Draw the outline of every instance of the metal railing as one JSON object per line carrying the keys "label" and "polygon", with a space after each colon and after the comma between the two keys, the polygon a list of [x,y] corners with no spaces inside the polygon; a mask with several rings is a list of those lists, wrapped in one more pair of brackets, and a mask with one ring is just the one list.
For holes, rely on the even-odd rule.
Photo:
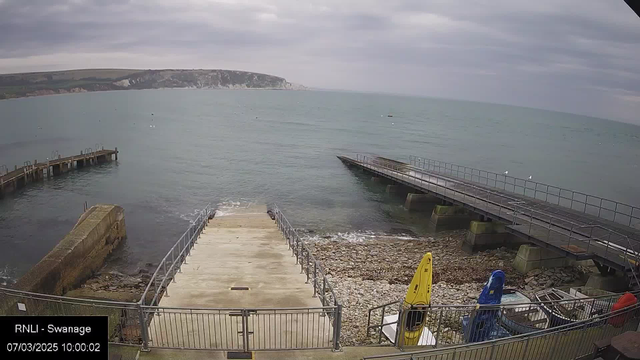
{"label": "metal railing", "polygon": [[142,311],[139,304],[133,303],[93,300],[65,297],[35,293],[4,288],[0,288],[0,315],[23,315],[27,316],[40,315],[56,315],[60,316],[71,315],[104,315],[108,317],[108,325],[109,343],[141,345],[143,341],[142,328]]}
{"label": "metal railing", "polygon": [[[607,233],[617,235],[608,239],[592,238],[580,231],[576,231],[577,227],[586,226],[554,215],[525,207],[520,199],[490,188],[432,174],[428,172],[414,171],[410,165],[358,154],[355,159],[362,166],[373,172],[386,176],[392,176],[394,180],[423,189],[446,198],[452,201],[464,204],[476,210],[480,210],[507,221],[511,221],[515,225],[529,225],[533,228],[534,223],[542,225],[546,231],[548,241],[552,233],[561,239],[566,239],[566,245],[561,245],[569,247],[572,241],[575,243],[593,240],[592,247],[601,251],[594,252],[599,255],[611,252],[619,252],[620,259],[611,256],[607,258],[622,267],[629,268],[629,259],[632,255],[637,263],[638,252],[634,248],[640,248],[640,244],[632,245],[630,241],[637,242],[637,241],[602,227]],[[614,242],[618,242],[617,247],[611,246]],[[527,208],[528,214],[521,210]]]}
{"label": "metal railing", "polygon": [[[371,308],[368,312],[367,331],[367,338],[374,343],[383,344],[393,343],[397,348],[403,348],[406,328],[399,324],[410,324],[416,319],[423,321],[429,332],[426,345],[436,348],[462,344],[500,335],[508,336],[560,326],[573,322],[587,320],[610,312],[613,305],[623,294],[612,294],[593,297],[564,300],[526,302],[497,305],[432,305],[427,307],[407,309],[402,308],[402,301],[391,302]],[[475,318],[491,317],[505,332],[498,328],[470,329]],[[389,339],[383,332],[383,328],[396,325],[396,339]],[[397,320],[391,321],[384,319],[388,315],[398,315]],[[463,324],[467,320],[467,329]],[[637,296],[640,292],[632,293]]]}
{"label": "metal railing", "polygon": [[331,320],[338,318],[337,312],[341,310],[337,306],[310,308],[235,308],[230,309],[150,307],[144,306],[145,317],[150,320],[148,324],[149,347],[158,348],[201,349],[233,351],[284,350],[320,349],[338,349],[336,340],[339,329]]}
{"label": "metal railing", "polygon": [[532,360],[536,359],[572,360],[582,358],[595,352],[594,342],[600,340],[607,339],[628,331],[634,331],[638,329],[640,304],[632,306],[586,320],[572,323],[552,328],[500,339],[489,340],[480,342],[454,346],[444,348],[384,355],[367,356],[363,359],[425,360],[464,359],[484,359],[488,360],[499,359],[523,359]]}
{"label": "metal railing", "polygon": [[330,282],[322,265],[313,255],[309,249],[277,205],[272,205],[271,210],[273,211],[278,228],[282,233],[288,245],[296,259],[296,264],[300,264],[301,274],[306,274],[306,283],[312,282],[313,288],[313,297],[318,296],[323,307],[335,307],[337,311],[332,311],[327,314],[333,321],[335,338],[334,341],[335,350],[339,350],[340,333],[341,327],[342,306],[336,295],[333,287]]}
{"label": "metal railing", "polygon": [[306,274],[307,283],[312,282],[314,291],[313,296],[319,296],[323,306],[340,306],[340,302],[335,294],[334,289],[326,275],[326,272],[319,261],[314,257],[309,249],[301,239],[297,232],[276,205],[271,208],[274,212],[276,222],[294,256],[296,257],[296,264],[299,264],[301,268],[301,274]]}
{"label": "metal railing", "polygon": [[523,179],[511,176],[440,161],[414,156],[409,156],[410,164],[419,168],[472,181],[492,187],[512,192],[516,194],[527,196],[553,204],[561,206],[631,227],[636,227],[640,222],[640,208],[620,202],[580,192],[542,183],[528,179]]}
{"label": "metal railing", "polygon": [[[161,261],[151,277],[140,300],[142,305],[151,306],[157,306],[164,294],[167,294],[167,288],[169,284],[174,278],[176,273],[180,271],[181,265],[186,262],[186,259],[202,231],[208,222],[211,215],[215,215],[215,212],[209,204],[204,209],[198,212],[196,217],[191,223],[189,227],[167,253]],[[151,299],[147,298],[152,295]]]}

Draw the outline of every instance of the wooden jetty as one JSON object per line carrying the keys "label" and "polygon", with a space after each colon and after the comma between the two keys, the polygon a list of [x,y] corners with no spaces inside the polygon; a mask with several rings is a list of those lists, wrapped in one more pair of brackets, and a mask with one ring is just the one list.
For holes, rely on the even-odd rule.
{"label": "wooden jetty", "polygon": [[9,171],[6,167],[0,168],[0,197],[23,187],[32,182],[55,176],[66,173],[75,168],[81,168],[112,161],[113,159],[118,160],[118,152],[117,147],[114,150],[104,149],[97,150],[87,149],[78,155],[63,157],[59,156],[54,159],[49,159],[45,162],[39,162],[35,159],[34,162],[26,161],[22,167],[15,166],[13,171]]}

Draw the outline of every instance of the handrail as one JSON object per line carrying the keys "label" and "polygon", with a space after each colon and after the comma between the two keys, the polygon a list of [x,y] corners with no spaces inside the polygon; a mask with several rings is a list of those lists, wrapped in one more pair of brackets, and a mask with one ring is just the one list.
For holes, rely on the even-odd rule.
{"label": "handrail", "polygon": [[[326,275],[326,272],[319,261],[314,257],[306,245],[301,239],[297,232],[290,223],[279,208],[274,204],[271,208],[274,212],[277,225],[285,237],[285,239],[296,257],[296,262],[300,264],[303,271],[306,269],[307,280],[308,282],[311,275],[310,264],[314,265],[313,275],[314,289],[314,296],[319,295],[318,292],[317,283],[318,273],[322,276],[323,290],[321,297],[323,305],[327,307],[326,300],[326,290],[328,289],[334,300],[334,305],[340,305],[340,302],[338,298],[335,294],[334,289]],[[300,262],[300,258],[304,258],[303,253],[306,253],[306,268],[305,268],[304,260]]]}
{"label": "handrail", "polygon": [[[215,213],[209,204],[203,210],[199,211],[197,217],[191,223],[189,227],[167,253],[161,261],[150,279],[140,300],[139,301],[141,305],[147,305],[145,302],[152,285],[154,286],[154,296],[149,305],[156,304],[161,291],[166,291],[167,284],[165,284],[169,278],[173,278],[175,273],[183,262],[201,231],[208,220],[209,216]],[[160,270],[164,270],[159,284],[157,284],[157,280],[160,275]],[[166,267],[171,255],[171,263],[168,270]],[[180,250],[176,257],[175,251],[179,246]]]}
{"label": "handrail", "polygon": [[[585,205],[580,212],[615,222],[619,224],[625,224],[615,220],[617,215],[629,217],[629,221],[626,225],[631,227],[633,219],[640,221],[640,217],[634,215],[634,211],[640,211],[639,207],[589,194],[577,191],[567,189],[527,179],[518,178],[504,174],[498,174],[493,172],[455,164],[411,155],[409,157],[411,165],[429,169],[433,166],[433,171],[449,174],[453,176],[460,177],[460,170],[462,169],[463,179],[466,179],[466,175],[470,175],[472,182],[475,175],[479,179],[485,179],[485,185],[499,188],[497,183],[503,183],[503,190],[507,190],[505,185],[512,185],[514,193],[518,194],[515,188],[522,188],[522,195],[528,196],[526,190],[531,190],[534,194],[533,198],[540,200],[536,195],[539,192],[546,195],[544,201],[548,203],[555,204],[578,211],[581,210],[573,208],[573,202]],[[602,209],[613,213],[613,220],[603,217]],[[587,213],[587,206],[593,207],[598,209],[598,215]],[[560,199],[564,199],[571,202],[569,207],[560,204]],[[626,213],[618,211],[619,206],[629,208],[629,213]],[[548,201],[548,195],[555,197],[559,200],[555,203]],[[603,207],[603,203],[610,203],[614,205],[614,209]],[[590,198],[600,201],[598,205],[589,202]],[[584,197],[584,202],[576,198],[576,194]],[[557,194],[549,192],[549,188],[558,190]],[[571,194],[571,197],[563,196],[563,192]],[[528,184],[534,184],[533,188],[528,186]],[[508,182],[507,179],[513,179],[513,182]],[[518,181],[520,181],[523,185],[518,185]],[[481,176],[483,172],[486,176]],[[492,178],[488,177],[491,173]],[[471,173],[467,172],[469,169]]]}
{"label": "handrail", "polygon": [[[319,296],[324,307],[331,306],[330,301],[327,300],[327,291],[332,295],[334,311],[324,311],[333,320],[333,350],[338,351],[340,348],[341,328],[342,324],[342,306],[320,262],[316,260],[307,246],[301,239],[294,227],[290,223],[279,208],[274,204],[269,211],[272,212],[278,228],[282,233],[288,245],[296,259],[296,263],[301,265],[301,274],[306,273],[306,282],[313,281],[313,296]],[[322,283],[322,288],[319,288],[318,281],[319,275],[321,275]],[[313,273],[311,270],[311,264],[313,264]]]}
{"label": "handrail", "polygon": [[[628,292],[636,296],[640,296],[640,290],[636,290],[634,291],[629,291],[588,297],[565,300],[534,301],[526,302],[517,302],[505,304],[499,304],[495,305],[491,304],[449,304],[429,305],[428,309],[451,308],[458,308],[481,309],[487,310],[500,308],[519,307],[526,305],[554,305],[560,303],[565,304],[574,302],[581,303],[594,300],[597,301],[607,300],[611,298],[618,298]],[[387,306],[396,304],[402,301],[400,298],[399,300],[391,302],[368,309],[371,310],[375,310]]]}
{"label": "handrail", "polygon": [[77,298],[71,297],[38,293],[21,290],[0,287],[0,293],[4,293],[10,296],[23,297],[47,301],[53,301],[57,302],[62,301],[70,303],[75,303],[79,305],[83,305],[87,304],[92,305],[97,305],[130,306],[135,309],[136,303],[128,302],[122,302],[105,300]]}
{"label": "handrail", "polygon": [[307,307],[285,307],[281,308],[273,307],[268,308],[254,307],[253,308],[249,307],[239,308],[241,307],[231,308],[227,308],[195,307],[178,307],[156,306],[151,306],[143,305],[142,308],[147,309],[156,310],[160,309],[167,310],[174,310],[197,311],[206,311],[210,310],[223,311],[251,310],[266,311],[278,310],[279,311],[284,310],[282,311],[307,310],[328,310],[335,309],[337,306],[329,306]]}

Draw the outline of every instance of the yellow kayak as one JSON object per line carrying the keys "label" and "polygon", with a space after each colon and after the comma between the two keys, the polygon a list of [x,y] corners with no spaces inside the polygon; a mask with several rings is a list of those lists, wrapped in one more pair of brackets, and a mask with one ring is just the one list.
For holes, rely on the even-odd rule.
{"label": "yellow kayak", "polygon": [[407,292],[403,306],[403,309],[408,310],[408,312],[404,326],[404,345],[417,345],[421,336],[426,321],[424,309],[430,305],[432,284],[432,255],[430,252],[424,255],[414,275]]}

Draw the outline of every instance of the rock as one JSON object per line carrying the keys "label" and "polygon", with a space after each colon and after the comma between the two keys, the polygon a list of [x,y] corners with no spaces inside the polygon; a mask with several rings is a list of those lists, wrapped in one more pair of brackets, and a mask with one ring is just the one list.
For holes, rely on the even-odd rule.
{"label": "rock", "polygon": [[542,270],[540,269],[534,269],[530,271],[526,274],[529,276],[534,276],[538,275],[542,273]]}

